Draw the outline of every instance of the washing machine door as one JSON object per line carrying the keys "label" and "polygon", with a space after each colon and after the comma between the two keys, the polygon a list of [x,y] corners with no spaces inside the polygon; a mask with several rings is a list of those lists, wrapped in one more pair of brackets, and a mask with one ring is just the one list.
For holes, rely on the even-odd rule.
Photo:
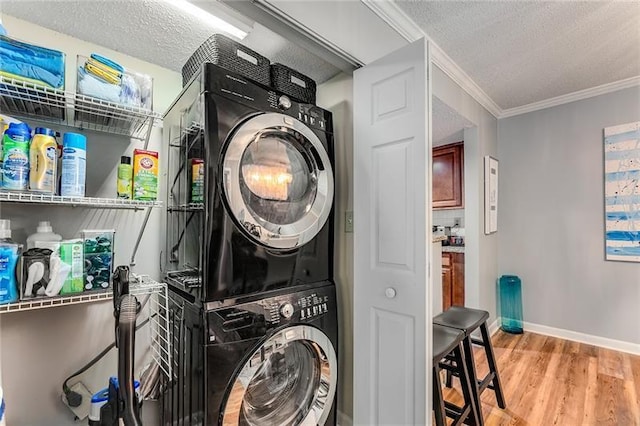
{"label": "washing machine door", "polygon": [[274,335],[255,351],[241,369],[234,382],[222,413],[222,426],[261,426],[268,425],[291,426],[315,426],[324,424],[331,410],[336,389],[337,375],[337,362],[335,350],[328,337],[318,329],[303,325],[299,325],[283,329]]}
{"label": "washing machine door", "polygon": [[313,239],[326,223],[332,207],[334,188],[333,172],[328,154],[316,134],[300,121],[284,114],[266,113],[254,117],[241,124],[233,134],[223,155],[223,183],[225,198],[232,215],[250,238],[268,247],[278,249],[291,249],[299,247]]}

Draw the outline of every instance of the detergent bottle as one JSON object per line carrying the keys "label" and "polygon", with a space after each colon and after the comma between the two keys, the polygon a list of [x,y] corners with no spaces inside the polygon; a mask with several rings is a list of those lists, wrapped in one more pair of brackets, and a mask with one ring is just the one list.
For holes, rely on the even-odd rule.
{"label": "detergent bottle", "polygon": [[30,146],[30,162],[29,187],[31,191],[44,192],[54,194],[57,186],[57,142],[55,138],[55,132],[47,128],[37,127]]}
{"label": "detergent bottle", "polygon": [[18,287],[16,275],[16,269],[21,252],[21,245],[14,243],[11,239],[10,220],[0,220],[0,304],[11,303],[18,301]]}
{"label": "detergent bottle", "polygon": [[40,221],[37,227],[37,232],[27,237],[27,249],[38,248],[49,249],[55,252],[59,249],[62,238],[59,234],[54,234],[50,221]]}
{"label": "detergent bottle", "polygon": [[29,159],[30,137],[31,131],[28,125],[24,123],[10,123],[4,134],[2,143],[3,147],[3,174],[2,187],[5,189],[22,191],[27,189],[29,181]]}

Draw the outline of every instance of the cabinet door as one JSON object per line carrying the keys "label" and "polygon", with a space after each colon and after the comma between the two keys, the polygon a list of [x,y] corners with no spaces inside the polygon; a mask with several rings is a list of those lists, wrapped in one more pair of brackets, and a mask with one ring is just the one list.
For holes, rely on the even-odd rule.
{"label": "cabinet door", "polygon": [[462,253],[451,253],[452,261],[452,279],[451,296],[453,305],[464,306],[465,304],[465,295],[464,254]]}
{"label": "cabinet door", "polygon": [[463,208],[463,142],[442,146],[433,149],[433,208]]}
{"label": "cabinet door", "polygon": [[452,298],[453,278],[453,273],[451,261],[451,257],[450,253],[443,253],[442,258],[442,304],[443,312],[451,306],[453,302]]}

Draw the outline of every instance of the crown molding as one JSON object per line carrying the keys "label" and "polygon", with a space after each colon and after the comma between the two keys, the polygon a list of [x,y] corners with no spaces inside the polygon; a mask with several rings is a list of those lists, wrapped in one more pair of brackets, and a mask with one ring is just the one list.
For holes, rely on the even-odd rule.
{"label": "crown molding", "polygon": [[556,106],[585,99],[640,85],[640,76],[633,77],[570,93],[521,106],[503,110],[498,118],[505,118],[523,114]]}
{"label": "crown molding", "polygon": [[364,4],[410,43],[424,37],[429,38],[419,26],[409,17],[392,1],[366,0],[360,0]]}
{"label": "crown molding", "polygon": [[429,41],[433,63],[440,69],[450,78],[493,115],[497,118],[501,116],[502,110],[442,49],[403,11],[393,1],[361,0],[364,4],[404,38],[410,42],[417,40],[424,37]]}

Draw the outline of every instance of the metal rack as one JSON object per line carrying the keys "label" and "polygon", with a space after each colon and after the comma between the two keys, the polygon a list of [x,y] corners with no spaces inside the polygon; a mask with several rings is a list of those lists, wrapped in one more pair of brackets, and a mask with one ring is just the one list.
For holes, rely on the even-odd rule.
{"label": "metal rack", "polygon": [[131,293],[137,296],[149,294],[150,298],[147,304],[147,310],[149,321],[150,332],[149,333],[151,354],[154,360],[165,374],[167,378],[171,378],[172,368],[172,354],[169,315],[169,297],[166,283],[159,283],[151,279],[147,276],[137,276],[138,283],[131,287]]}
{"label": "metal rack", "polygon": [[[169,319],[168,292],[166,284],[157,282],[145,275],[134,276],[135,281],[131,283],[130,293],[137,297],[148,295],[150,298],[146,305],[149,321],[150,333],[149,331],[151,353],[154,360],[167,376],[171,378],[172,360],[171,341]],[[39,298],[21,301],[15,303],[0,305],[0,314],[79,304],[111,300],[114,296],[111,290],[95,291],[75,295],[46,298]]]}
{"label": "metal rack", "polygon": [[128,136],[135,139],[143,140],[145,149],[147,149],[150,133],[155,121],[159,121],[160,116],[149,110],[106,101],[88,96],[41,86],[6,77],[0,75],[0,109],[7,114],[20,116],[33,119],[95,131]]}
{"label": "metal rack", "polygon": [[168,207],[167,206],[167,211],[170,212],[193,212],[204,211],[204,203],[189,203],[187,204],[176,205]]}
{"label": "metal rack", "polygon": [[162,207],[162,201],[141,201],[137,200],[100,198],[88,197],[72,197],[60,196],[49,194],[19,192],[5,191],[0,191],[0,201],[20,203],[29,203],[78,207],[86,207],[110,209],[126,209],[139,210],[147,208]]}

